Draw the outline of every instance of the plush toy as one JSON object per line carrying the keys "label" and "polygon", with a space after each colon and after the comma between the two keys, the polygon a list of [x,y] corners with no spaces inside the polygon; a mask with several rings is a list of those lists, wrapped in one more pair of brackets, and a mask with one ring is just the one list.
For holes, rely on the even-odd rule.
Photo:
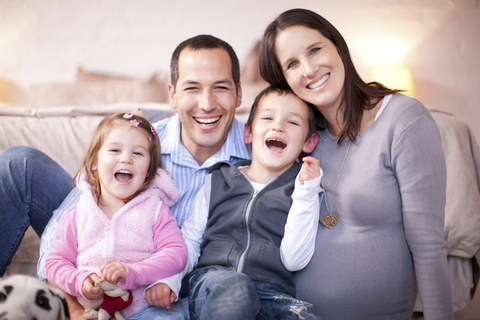
{"label": "plush toy", "polygon": [[130,290],[126,291],[116,284],[104,281],[105,282],[96,282],[94,286],[100,287],[103,291],[103,297],[94,301],[85,309],[84,316],[85,319],[89,319],[108,320],[114,316],[116,320],[125,320],[120,311],[128,307],[132,303],[133,297]]}
{"label": "plush toy", "polygon": [[31,320],[31,319],[54,320],[69,320],[68,308],[62,291],[50,287],[47,283],[36,278],[23,275],[15,275],[0,279],[0,319]]}

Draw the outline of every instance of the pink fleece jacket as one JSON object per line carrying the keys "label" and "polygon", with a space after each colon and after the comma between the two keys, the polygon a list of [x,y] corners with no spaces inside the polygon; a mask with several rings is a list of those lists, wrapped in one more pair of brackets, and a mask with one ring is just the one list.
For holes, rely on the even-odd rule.
{"label": "pink fleece jacket", "polygon": [[83,296],[83,283],[90,274],[95,273],[100,276],[100,266],[105,260],[122,262],[126,265],[128,272],[126,283],[119,283],[122,289],[131,289],[134,297],[132,305],[121,312],[126,319],[144,310],[148,305],[143,295],[145,288],[160,279],[174,275],[184,268],[187,257],[187,251],[181,232],[167,206],[173,205],[179,199],[179,193],[173,181],[165,170],[159,169],[149,188],[130,201],[115,214],[110,221],[97,204],[97,199],[92,194],[90,185],[85,179],[83,175],[78,184],[83,193],[77,206],[63,215],[56,229],[56,234],[46,261],[47,278],[67,293],[78,297],[79,302],[85,307],[92,302]]}

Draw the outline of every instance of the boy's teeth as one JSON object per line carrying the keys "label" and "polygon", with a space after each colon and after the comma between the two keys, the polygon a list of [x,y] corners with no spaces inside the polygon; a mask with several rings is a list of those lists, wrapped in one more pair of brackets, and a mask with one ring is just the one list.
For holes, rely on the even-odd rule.
{"label": "boy's teeth", "polygon": [[310,89],[314,89],[320,86],[329,78],[329,74],[326,75],[321,79],[317,82],[308,86]]}

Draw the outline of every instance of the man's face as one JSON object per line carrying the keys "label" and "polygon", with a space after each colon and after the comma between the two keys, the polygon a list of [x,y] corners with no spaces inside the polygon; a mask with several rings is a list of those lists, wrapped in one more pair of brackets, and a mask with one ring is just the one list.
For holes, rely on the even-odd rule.
{"label": "man's face", "polygon": [[241,91],[240,84],[237,93],[232,74],[230,55],[223,49],[204,49],[193,51],[186,47],[180,54],[178,64],[179,74],[175,91],[171,83],[169,87],[170,104],[178,112],[181,123],[181,141],[200,165],[212,155],[219,150],[225,141],[235,114],[235,108],[241,104]]}

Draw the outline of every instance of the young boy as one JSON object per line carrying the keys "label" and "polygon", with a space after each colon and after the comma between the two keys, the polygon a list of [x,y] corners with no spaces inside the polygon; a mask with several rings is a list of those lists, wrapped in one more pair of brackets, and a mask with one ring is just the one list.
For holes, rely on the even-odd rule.
{"label": "young boy", "polygon": [[[318,140],[316,132],[317,121],[313,107],[300,99],[290,91],[268,87],[257,96],[245,127],[244,138],[246,144],[252,143],[252,160],[233,165],[227,162],[220,162],[210,168],[211,172],[206,178],[204,187],[199,192],[182,230],[189,252],[187,265],[179,279],[193,268],[189,281],[189,309],[191,319],[255,319],[259,314],[269,319],[296,318],[316,319],[310,304],[295,299],[295,285],[290,272],[304,268],[312,258],[319,220],[320,184],[322,174],[318,160],[312,157],[303,157],[303,166],[298,162],[299,154],[312,152]],[[167,284],[172,288],[172,283],[166,280]],[[173,285],[178,289],[178,283]]]}

